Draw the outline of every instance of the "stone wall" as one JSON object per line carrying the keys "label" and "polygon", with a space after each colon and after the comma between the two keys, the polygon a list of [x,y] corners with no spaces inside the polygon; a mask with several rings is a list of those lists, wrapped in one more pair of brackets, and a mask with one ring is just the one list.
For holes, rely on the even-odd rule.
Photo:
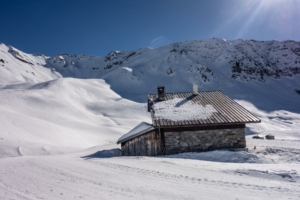
{"label": "stone wall", "polygon": [[125,156],[155,156],[160,155],[162,154],[161,149],[161,138],[158,132],[154,130],[150,132],[139,136],[132,139],[121,144],[122,151],[122,155]]}
{"label": "stone wall", "polygon": [[245,134],[245,128],[237,128],[235,129],[229,129],[207,130],[188,131],[174,132],[176,131],[168,132],[164,132],[165,148],[165,155],[186,152],[195,152],[211,150],[217,149],[232,148],[242,148],[246,147]]}

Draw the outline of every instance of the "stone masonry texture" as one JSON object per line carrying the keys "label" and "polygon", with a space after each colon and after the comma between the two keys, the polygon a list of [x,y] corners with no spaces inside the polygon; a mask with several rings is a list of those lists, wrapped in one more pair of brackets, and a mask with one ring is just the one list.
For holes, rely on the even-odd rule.
{"label": "stone masonry texture", "polygon": [[212,150],[216,149],[235,148],[242,148],[246,147],[245,134],[245,128],[238,128],[236,129],[203,130],[193,131],[171,132],[164,132],[165,142],[165,155],[187,152],[196,152]]}

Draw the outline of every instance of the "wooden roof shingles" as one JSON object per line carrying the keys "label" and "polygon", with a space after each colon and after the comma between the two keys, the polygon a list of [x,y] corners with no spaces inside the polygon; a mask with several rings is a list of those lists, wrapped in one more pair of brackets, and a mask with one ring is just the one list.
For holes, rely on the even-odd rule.
{"label": "wooden roof shingles", "polygon": [[[165,93],[165,101],[157,101],[157,94],[149,94],[148,99],[150,100],[152,121],[154,126],[157,127],[191,126],[198,125],[202,126],[209,125],[224,125],[229,124],[252,123],[258,123],[262,121],[256,117],[243,107],[222,92],[218,90],[216,91],[206,91],[200,92],[196,95],[190,92],[174,93]],[[155,103],[165,102],[159,106],[166,106],[166,111],[160,110],[160,115],[156,114]],[[174,117],[172,117],[172,113],[168,113],[164,116],[164,112],[172,112],[170,106],[174,106],[174,109],[180,109],[181,106],[186,110],[182,113],[178,112],[174,112]],[[189,115],[189,111],[186,109],[190,109],[191,113],[199,112],[199,116]],[[168,104],[168,102],[173,103],[172,100],[175,99],[179,101],[174,105]],[[181,117],[177,115],[182,115]]]}

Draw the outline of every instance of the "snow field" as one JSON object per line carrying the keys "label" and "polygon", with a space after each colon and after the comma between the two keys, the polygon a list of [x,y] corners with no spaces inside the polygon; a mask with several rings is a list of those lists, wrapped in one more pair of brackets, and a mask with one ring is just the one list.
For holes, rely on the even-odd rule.
{"label": "snow field", "polygon": [[112,91],[110,90],[108,85],[102,80],[83,80],[68,78],[66,79],[60,79],[32,86],[28,89],[10,89],[0,90],[0,119],[1,123],[0,134],[0,153],[0,157],[6,157],[22,155],[43,155],[52,154],[64,150],[71,151],[103,144],[115,143],[117,138],[141,121],[149,121],[150,118],[145,111],[146,105],[123,99]]}
{"label": "snow field", "polygon": [[[0,193],[0,199],[152,199],[156,198],[171,199],[299,199],[300,195],[299,144],[300,139],[298,133],[299,114],[287,111],[264,112],[258,109],[251,102],[237,101],[262,119],[262,124],[247,125],[247,145],[250,153],[244,152],[214,151],[210,152],[180,154],[155,158],[149,157],[119,157],[119,151],[113,150],[120,147],[115,144],[117,139],[141,121],[147,121],[151,123],[150,117],[146,111],[146,104],[136,103],[122,98],[113,92],[103,80],[82,80],[70,78],[65,78],[32,86],[26,89],[4,89],[0,91],[1,126]],[[277,140],[272,141],[251,139],[254,134],[264,134],[263,130],[272,130]],[[289,116],[288,121],[282,120],[283,116]]]}
{"label": "snow field", "polygon": [[[16,159],[4,158],[0,160],[0,167],[2,174],[0,180],[0,199],[120,199],[151,199],[155,198],[172,199],[299,199],[299,165],[278,165],[225,163],[186,159],[179,156],[178,158],[126,157],[103,158],[99,157],[83,157],[95,152],[103,151],[103,147],[96,147],[81,153],[50,156],[31,157],[27,156]],[[115,146],[105,146],[104,148],[111,149]]]}

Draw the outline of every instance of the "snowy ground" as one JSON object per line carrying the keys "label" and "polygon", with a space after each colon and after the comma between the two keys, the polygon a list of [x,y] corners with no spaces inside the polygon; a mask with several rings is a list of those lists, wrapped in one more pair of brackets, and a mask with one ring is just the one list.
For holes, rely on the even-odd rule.
{"label": "snowy ground", "polygon": [[[237,101],[262,120],[261,124],[247,125],[247,145],[249,152],[214,151],[203,153],[190,153],[159,157],[120,157],[115,143],[120,136],[142,121],[152,122],[146,110],[146,104],[142,104],[123,99],[109,89],[108,85],[103,80],[83,80],[68,78],[49,82],[22,89],[18,88],[4,89],[0,91],[1,126],[0,135],[0,199],[300,199],[300,136],[299,132],[300,114],[282,110],[270,112],[261,111],[248,101]],[[269,133],[275,134],[276,140],[256,140],[251,137],[257,134],[265,135]]]}
{"label": "snowy ground", "polygon": [[[165,157],[122,157],[102,158],[101,153],[103,148],[112,149],[112,146],[94,148],[78,153],[53,156],[30,156],[0,159],[0,169],[1,173],[0,184],[0,199],[7,199],[296,199],[300,198],[299,184],[300,178],[299,164],[278,164],[274,165],[249,163],[228,163],[204,161],[185,158],[179,155],[172,158]],[[97,156],[93,155],[97,151]]]}

